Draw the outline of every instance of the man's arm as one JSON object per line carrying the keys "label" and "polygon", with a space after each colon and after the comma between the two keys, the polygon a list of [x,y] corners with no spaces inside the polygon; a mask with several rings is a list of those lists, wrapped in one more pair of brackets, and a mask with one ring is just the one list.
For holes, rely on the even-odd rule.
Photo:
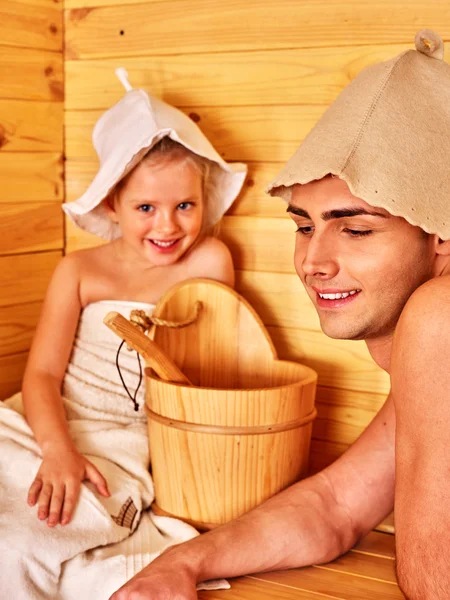
{"label": "man's arm", "polygon": [[332,465],[320,473],[294,485],[238,519],[186,543],[170,548],[112,596],[111,600],[193,600],[197,598],[195,582],[222,577],[233,577],[249,573],[283,569],[328,562],[352,547],[359,538],[375,526],[392,510],[394,499],[394,454],[395,416],[392,402],[389,398],[369,427],[346,453]]}
{"label": "man's arm", "polygon": [[395,335],[391,364],[392,391],[397,419],[396,468],[397,473],[395,507],[396,517],[397,572],[401,589],[410,600],[448,600],[450,593],[450,571],[448,561],[448,550],[450,546],[450,302],[450,277],[441,277],[427,283],[416,291],[406,306]]}

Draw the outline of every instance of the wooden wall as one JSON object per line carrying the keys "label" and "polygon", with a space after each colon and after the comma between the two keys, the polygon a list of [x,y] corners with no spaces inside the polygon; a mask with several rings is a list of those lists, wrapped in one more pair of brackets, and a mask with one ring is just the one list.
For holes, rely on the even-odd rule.
{"label": "wooden wall", "polygon": [[[233,252],[237,273],[237,289],[256,307],[269,329],[281,357],[302,361],[319,372],[318,408],[319,416],[314,427],[311,464],[314,471],[331,462],[349,446],[378,411],[388,392],[388,377],[372,362],[364,343],[332,340],[321,333],[317,317],[293,269],[294,227],[285,212],[283,201],[267,197],[262,191],[340,90],[366,65],[391,57],[413,45],[414,36],[419,27],[435,28],[445,38],[450,38],[450,14],[444,2],[403,1],[329,0],[325,3],[318,0],[163,0],[65,0],[66,90],[65,114],[68,200],[74,199],[84,191],[96,169],[96,159],[90,140],[93,125],[103,111],[123,96],[122,87],[114,75],[115,67],[126,67],[133,87],[143,87],[185,111],[200,126],[226,160],[248,162],[250,174],[243,193],[224,219],[223,234]],[[94,243],[94,239],[67,225],[67,251]]]}
{"label": "wooden wall", "polygon": [[0,6],[0,287],[0,398],[4,399],[19,389],[28,350],[50,275],[61,255],[64,244],[64,231],[60,205],[63,195],[62,163],[63,147],[63,35],[62,0],[8,0]]}

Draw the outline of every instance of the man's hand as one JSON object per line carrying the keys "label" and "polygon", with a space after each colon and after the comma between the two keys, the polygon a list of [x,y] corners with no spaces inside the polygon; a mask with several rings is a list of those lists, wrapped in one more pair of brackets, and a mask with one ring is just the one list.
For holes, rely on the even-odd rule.
{"label": "man's hand", "polygon": [[43,520],[48,519],[47,523],[51,528],[60,522],[62,526],[69,523],[76,505],[80,490],[81,482],[86,479],[90,481],[96,486],[99,493],[106,497],[110,496],[106,481],[96,467],[75,449],[62,449],[56,446],[44,454],[42,463],[28,493],[28,503],[31,507],[38,503],[38,519]]}
{"label": "man's hand", "polygon": [[170,550],[162,555],[144,569],[111,596],[109,600],[197,600],[196,579],[193,571],[186,567],[186,565],[179,565],[171,559]]}

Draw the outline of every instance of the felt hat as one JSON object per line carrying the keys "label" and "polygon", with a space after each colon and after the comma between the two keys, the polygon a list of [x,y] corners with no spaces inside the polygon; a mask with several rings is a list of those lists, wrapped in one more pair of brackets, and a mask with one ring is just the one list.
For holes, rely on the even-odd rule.
{"label": "felt hat", "polygon": [[167,136],[179,143],[192,152],[211,161],[211,186],[216,192],[208,196],[207,219],[206,227],[217,223],[239,194],[247,173],[247,166],[241,163],[230,164],[223,160],[206,137],[192,120],[181,111],[150,95],[142,89],[133,89],[129,83],[125,69],[120,68],[116,72],[126,90],[125,96],[101,116],[94,127],[92,140],[100,162],[99,170],[85,193],[75,201],[63,204],[63,209],[78,227],[108,240],[112,240],[120,236],[119,226],[110,220],[103,201],[119,181],[139,163],[145,154],[163,138]]}
{"label": "felt hat", "polygon": [[290,201],[293,185],[305,184],[332,174],[344,180],[353,194],[375,207],[382,207],[395,216],[400,216],[429,233],[438,234],[442,240],[450,239],[450,65],[443,61],[444,46],[441,38],[434,31],[422,30],[415,37],[415,50],[408,50],[390,60],[367,67],[347,86],[327,110],[283,169],[267,188],[268,193]]}

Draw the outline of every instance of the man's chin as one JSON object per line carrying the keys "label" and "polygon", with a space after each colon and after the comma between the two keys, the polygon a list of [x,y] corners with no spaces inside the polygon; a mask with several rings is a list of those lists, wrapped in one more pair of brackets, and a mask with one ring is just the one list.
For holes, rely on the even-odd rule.
{"label": "man's chin", "polygon": [[321,323],[321,327],[324,334],[328,337],[333,339],[350,340],[364,340],[365,338],[364,332],[358,330],[353,327],[338,327],[327,324]]}

